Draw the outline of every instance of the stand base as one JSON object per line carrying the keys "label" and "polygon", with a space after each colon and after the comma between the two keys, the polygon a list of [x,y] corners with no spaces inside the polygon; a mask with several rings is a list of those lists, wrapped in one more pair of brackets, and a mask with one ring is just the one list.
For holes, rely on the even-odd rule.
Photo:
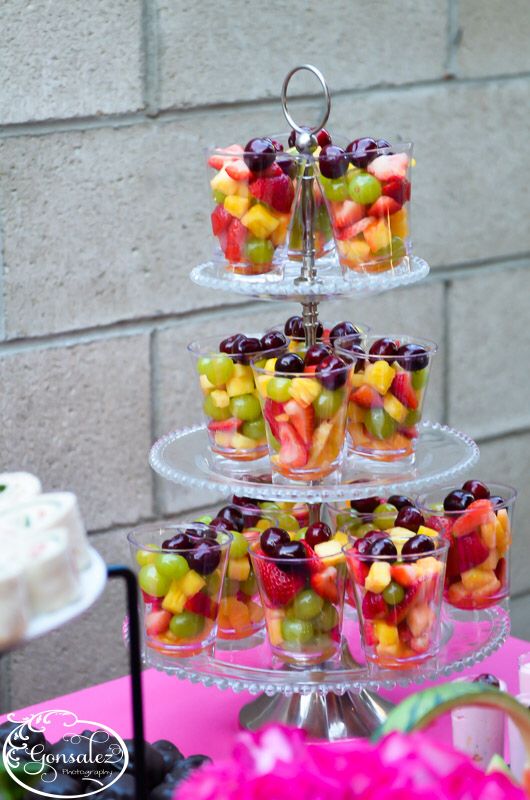
{"label": "stand base", "polygon": [[337,741],[343,739],[370,736],[377,727],[384,722],[393,705],[376,694],[362,689],[359,693],[347,693],[343,695],[315,692],[308,694],[295,694],[288,697],[282,694],[271,697],[262,695],[242,708],[239,715],[239,722],[242,727],[254,731],[269,723],[281,723],[294,727],[304,729],[310,737],[327,741]]}

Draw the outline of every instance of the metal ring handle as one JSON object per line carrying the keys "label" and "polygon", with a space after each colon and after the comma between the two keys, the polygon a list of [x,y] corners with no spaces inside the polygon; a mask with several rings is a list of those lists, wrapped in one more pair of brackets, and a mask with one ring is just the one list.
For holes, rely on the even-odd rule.
{"label": "metal ring handle", "polygon": [[[281,99],[283,112],[289,124],[297,133],[301,133],[309,131],[311,134],[315,134],[323,128],[329,117],[331,105],[330,92],[327,84],[323,75],[318,68],[309,64],[305,64],[293,68],[286,76],[283,83],[281,95]],[[290,115],[287,104],[287,91],[290,80],[296,73],[303,70],[307,70],[316,76],[320,83],[324,92],[325,100],[325,110],[321,122],[317,125],[311,128],[299,126]]]}

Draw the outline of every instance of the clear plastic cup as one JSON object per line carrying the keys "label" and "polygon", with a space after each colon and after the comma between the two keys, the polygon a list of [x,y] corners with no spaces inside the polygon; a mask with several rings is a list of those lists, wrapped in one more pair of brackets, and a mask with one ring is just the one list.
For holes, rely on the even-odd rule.
{"label": "clear plastic cup", "polygon": [[[251,549],[250,554],[258,584],[264,610],[268,637],[273,654],[286,663],[301,666],[319,664],[335,656],[340,649],[344,602],[346,567],[341,553],[332,557],[279,558],[266,556],[257,545]],[[299,546],[303,552],[302,542],[292,542],[293,546]]]}
{"label": "clear plastic cup", "polygon": [[342,364],[326,373],[322,371],[291,373],[275,370],[276,358],[252,363],[264,417],[271,463],[273,471],[291,480],[308,482],[322,479],[337,470],[342,464],[349,387],[348,380],[350,365]]}
{"label": "clear plastic cup", "polygon": [[383,668],[404,669],[415,666],[437,654],[440,646],[440,625],[444,575],[449,544],[442,537],[433,537],[433,549],[424,553],[403,555],[401,549],[409,537],[396,537],[392,539],[394,550],[391,554],[379,545],[383,539],[375,539],[379,549],[375,555],[359,546],[363,539],[344,547],[358,611],[362,645],[367,661]]}
{"label": "clear plastic cup", "polygon": [[410,235],[410,214],[412,143],[401,143],[397,146],[375,148],[366,155],[358,157],[347,153],[326,164],[326,154],[319,156],[320,185],[328,206],[340,264],[345,275],[351,271],[371,274],[391,270],[400,265],[408,269],[412,249]]}
{"label": "clear plastic cup", "polygon": [[509,598],[510,549],[511,551],[513,517],[517,493],[515,488],[500,484],[488,483],[488,487],[495,502],[485,499],[476,500],[463,511],[445,511],[443,507],[444,498],[456,488],[447,486],[419,495],[416,504],[425,517],[426,525],[442,531],[450,544],[447,565],[444,599],[448,604],[458,609],[471,610],[487,608]]}
{"label": "clear plastic cup", "polygon": [[[429,340],[397,334],[388,335],[370,334],[361,346],[350,336],[335,341],[335,351],[344,358],[350,357],[355,363],[350,378],[350,394],[348,410],[348,428],[351,450],[358,455],[380,461],[393,461],[413,458],[418,431],[418,425],[422,418],[423,406],[428,383],[432,358],[437,350],[437,345]],[[384,340],[386,350],[379,354],[370,353],[370,349],[379,348]]]}
{"label": "clear plastic cup", "polygon": [[216,639],[219,604],[232,535],[222,531],[215,531],[207,525],[194,523],[147,525],[132,530],[128,535],[133,565],[138,575],[140,611],[144,624],[145,644],[166,656],[184,657],[196,655],[211,646]]}
{"label": "clear plastic cup", "polygon": [[207,160],[209,191],[212,203],[211,223],[212,231],[218,245],[215,256],[225,269],[241,276],[253,277],[274,273],[281,277],[292,225],[300,159],[297,155],[265,149],[261,154],[246,152],[240,144],[221,149],[211,149],[207,151]]}
{"label": "clear plastic cup", "polygon": [[271,357],[286,348],[259,349],[260,337],[246,337],[257,349],[245,353],[229,354],[220,351],[221,337],[211,336],[199,341],[193,341],[188,346],[199,381],[199,386],[203,400],[203,410],[211,450],[216,454],[235,461],[252,461],[267,455],[267,443],[264,422],[250,361],[254,357]]}

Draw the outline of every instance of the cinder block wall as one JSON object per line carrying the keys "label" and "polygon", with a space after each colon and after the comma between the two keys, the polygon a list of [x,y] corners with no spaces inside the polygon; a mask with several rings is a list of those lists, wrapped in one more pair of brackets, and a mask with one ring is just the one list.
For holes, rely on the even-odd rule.
{"label": "cinder block wall", "polygon": [[[483,456],[474,474],[515,484],[520,491],[513,575],[515,633],[529,636],[530,402],[529,362],[530,220],[528,133],[530,125],[530,0],[374,0],[369,8],[358,0],[272,2],[155,0],[58,0],[54,3],[5,0],[0,11],[0,238],[0,463],[4,469],[28,469],[40,474],[46,488],[70,488],[78,494],[93,544],[110,560],[127,559],[123,531],[130,525],[203,507],[205,497],[159,483],[148,469],[147,454],[154,437],[199,417],[184,346],[195,333],[241,331],[284,319],[295,307],[266,306],[200,290],[187,279],[190,268],[209,255],[210,246],[202,148],[207,143],[227,144],[285,128],[277,101],[283,75],[294,64],[312,60],[324,71],[335,93],[330,127],[351,136],[400,132],[416,141],[413,201],[415,248],[433,267],[424,284],[365,302],[346,301],[323,309],[324,319],[355,318],[381,329],[398,329],[430,337],[441,343],[429,403],[429,417],[459,427],[478,439]],[[125,599],[114,585],[88,615],[0,663],[0,705],[13,708],[125,672],[127,659],[119,638]],[[304,95],[291,106],[298,116],[311,118],[319,104],[303,86]]]}

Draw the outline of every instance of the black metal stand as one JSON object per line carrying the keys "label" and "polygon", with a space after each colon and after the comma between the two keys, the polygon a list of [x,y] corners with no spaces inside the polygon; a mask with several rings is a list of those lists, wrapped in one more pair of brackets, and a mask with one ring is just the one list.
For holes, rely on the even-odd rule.
{"label": "black metal stand", "polygon": [[131,692],[133,719],[134,762],[134,771],[136,786],[136,800],[147,800],[144,742],[144,727],[141,664],[142,666],[139,618],[137,596],[137,580],[135,575],[128,567],[119,565],[111,565],[107,567],[108,579],[121,578],[125,581],[127,600],[127,609],[129,620],[129,656],[131,683]]}

